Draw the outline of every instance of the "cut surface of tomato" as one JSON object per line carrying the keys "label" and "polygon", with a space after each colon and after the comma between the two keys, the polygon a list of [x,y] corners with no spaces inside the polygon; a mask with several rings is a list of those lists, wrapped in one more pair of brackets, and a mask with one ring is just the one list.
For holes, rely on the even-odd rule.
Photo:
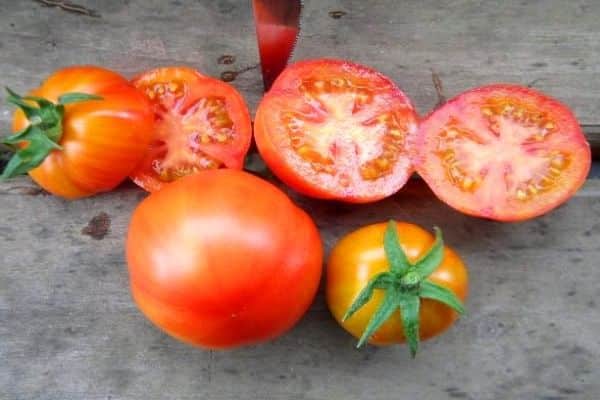
{"label": "cut surface of tomato", "polygon": [[163,184],[201,170],[223,168],[241,169],[251,141],[251,124],[247,107],[241,95],[231,86],[219,80],[207,77],[190,68],[184,67],[166,67],[145,72],[133,80],[134,85],[152,101],[155,115],[155,125],[154,140],[144,160],[132,174],[134,182],[148,191],[159,190]]}
{"label": "cut surface of tomato", "polygon": [[564,202],[575,193],[585,180],[591,164],[590,148],[573,113],[563,104],[535,90],[515,85],[497,84],[470,90],[449,101],[426,117],[420,125],[418,134],[412,137],[411,150],[415,167],[439,198],[452,207],[468,214],[503,221],[518,221],[542,215]]}
{"label": "cut surface of tomato", "polygon": [[260,153],[271,170],[290,187],[309,196],[353,202],[371,202],[388,196],[401,189],[412,172],[412,168],[406,148],[407,137],[417,130],[417,117],[411,102],[391,80],[371,68],[341,60],[321,60],[301,61],[288,67],[283,71],[259,105],[255,120],[255,139]]}

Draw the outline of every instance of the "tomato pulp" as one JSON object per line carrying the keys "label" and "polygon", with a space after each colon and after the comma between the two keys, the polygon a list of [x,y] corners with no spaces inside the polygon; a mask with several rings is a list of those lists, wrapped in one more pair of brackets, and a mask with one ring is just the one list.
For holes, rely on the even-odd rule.
{"label": "tomato pulp", "polygon": [[201,170],[223,168],[241,169],[251,141],[252,131],[249,113],[242,97],[232,86],[219,80],[207,77],[190,68],[184,67],[166,67],[145,72],[133,80],[134,85],[152,101],[155,117],[154,140],[145,158],[132,174],[133,181],[148,191],[158,190],[166,183]]}
{"label": "tomato pulp", "polygon": [[411,146],[414,166],[438,197],[451,206],[468,214],[503,221],[518,221],[542,215],[561,204],[574,194],[585,180],[591,165],[590,148],[573,113],[563,104],[535,90],[519,86],[498,84],[470,90],[447,102],[423,120]]}
{"label": "tomato pulp", "polygon": [[133,213],[127,239],[127,256],[132,294],[141,311],[154,323],[171,335],[188,343],[207,348],[229,348],[269,340],[287,331],[299,320],[311,303],[318,287],[322,266],[322,246],[318,231],[311,218],[275,186],[243,171],[224,169],[202,172],[182,178],[147,197]]}
{"label": "tomato pulp", "polygon": [[417,130],[417,116],[409,100],[391,80],[371,68],[341,60],[311,60],[296,63],[286,68],[277,79],[258,107],[255,120],[255,139],[260,153],[271,170],[290,187],[304,194],[314,197],[360,203],[374,201],[393,194],[403,186],[413,171],[406,148],[407,138]]}

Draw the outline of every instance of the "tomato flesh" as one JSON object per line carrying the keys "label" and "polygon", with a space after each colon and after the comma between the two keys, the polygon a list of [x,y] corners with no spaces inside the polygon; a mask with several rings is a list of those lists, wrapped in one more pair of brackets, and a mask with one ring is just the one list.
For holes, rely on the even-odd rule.
{"label": "tomato flesh", "polygon": [[227,84],[212,78],[206,77],[195,71],[184,67],[171,67],[146,72],[134,81],[135,86],[151,100],[154,106],[155,118],[155,138],[145,159],[131,177],[135,182],[149,191],[157,190],[165,183],[202,170],[222,168],[242,169],[244,157],[250,145],[251,135],[250,120],[246,105],[237,91]]}
{"label": "tomato flesh", "polygon": [[493,85],[465,92],[433,112],[421,124],[412,146],[413,160],[417,170],[439,197],[451,206],[468,214],[499,220],[515,221],[531,218],[545,213],[567,200],[582,184],[590,168],[591,158],[589,146],[574,116],[566,106],[535,90],[513,85]]}
{"label": "tomato flesh", "polygon": [[406,149],[407,137],[416,131],[416,114],[409,100],[388,78],[367,67],[339,60],[313,60],[294,64],[286,69],[275,82],[259,106],[255,121],[255,136],[258,149],[268,165],[285,183],[302,193],[316,197],[341,200],[351,202],[365,202],[377,200],[392,194],[402,187],[412,172],[412,168]]}

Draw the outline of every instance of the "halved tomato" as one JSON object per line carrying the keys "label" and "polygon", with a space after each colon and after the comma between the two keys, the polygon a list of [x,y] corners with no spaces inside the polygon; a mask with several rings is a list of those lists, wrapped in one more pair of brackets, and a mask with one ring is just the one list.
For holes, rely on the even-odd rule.
{"label": "halved tomato", "polygon": [[249,113],[244,100],[237,90],[227,83],[203,75],[193,69],[186,67],[164,67],[145,72],[133,80],[133,84],[152,101],[155,115],[155,138],[145,158],[131,176],[134,182],[148,191],[156,191],[165,183],[201,170],[221,168],[241,169],[251,142],[252,131]]}
{"label": "halved tomato", "polygon": [[288,185],[299,192],[314,197],[360,203],[375,201],[393,194],[403,186],[413,171],[406,148],[407,137],[417,130],[417,116],[410,101],[391,80],[371,68],[342,60],[319,59],[295,63],[284,70],[259,105],[255,119],[255,139],[259,152],[273,173]]}
{"label": "halved tomato", "polygon": [[439,198],[451,206],[467,214],[503,221],[515,221],[528,219],[544,214],[564,202],[575,193],[585,180],[591,164],[590,148],[573,113],[566,106],[542,93],[532,89],[515,85],[498,84],[473,89],[458,96],[433,112],[422,122],[411,146],[415,167]]}

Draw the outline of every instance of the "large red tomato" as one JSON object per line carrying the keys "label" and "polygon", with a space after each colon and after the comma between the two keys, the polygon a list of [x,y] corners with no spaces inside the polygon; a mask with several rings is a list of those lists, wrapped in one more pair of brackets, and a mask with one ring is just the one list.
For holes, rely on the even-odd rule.
{"label": "large red tomato", "polygon": [[110,190],[123,181],[143,157],[152,138],[153,118],[150,104],[125,78],[114,72],[94,66],[76,66],[58,70],[25,98],[20,98],[14,94],[8,96],[10,101],[29,111],[29,119],[20,108],[14,115],[13,130],[23,132],[10,140],[17,153],[5,171],[5,177],[28,172],[32,179],[49,192],[70,199],[83,197]]}
{"label": "large red tomato", "polygon": [[154,139],[145,158],[132,174],[133,181],[148,191],[158,190],[166,183],[201,170],[223,168],[241,169],[251,142],[252,130],[249,113],[243,98],[233,86],[216,79],[205,76],[193,69],[186,67],[164,67],[145,72],[133,80],[134,85],[152,101],[156,122]]}
{"label": "large red tomato", "polygon": [[492,85],[471,90],[461,94],[430,114],[421,124],[411,147],[416,168],[438,197],[451,206],[467,214],[505,221],[516,221],[535,217],[550,211],[570,198],[584,182],[591,165],[590,148],[573,113],[563,104],[533,89],[514,85]]}
{"label": "large red tomato", "polygon": [[373,69],[346,61],[321,59],[299,62],[286,68],[277,79],[258,107],[255,120],[255,137],[258,150],[270,169],[289,186],[304,194],[315,197],[361,203],[378,200],[396,192],[404,185],[413,170],[406,147],[407,137],[417,130],[417,116],[408,98],[391,80]]}
{"label": "large red tomato", "polygon": [[133,296],[140,309],[151,321],[171,335],[186,342],[206,348],[229,348],[272,339],[291,328],[309,307],[319,284],[322,266],[322,246],[318,231],[309,216],[273,185],[245,172],[227,169],[200,172],[180,179],[147,197],[133,213],[127,240],[127,255]]}

